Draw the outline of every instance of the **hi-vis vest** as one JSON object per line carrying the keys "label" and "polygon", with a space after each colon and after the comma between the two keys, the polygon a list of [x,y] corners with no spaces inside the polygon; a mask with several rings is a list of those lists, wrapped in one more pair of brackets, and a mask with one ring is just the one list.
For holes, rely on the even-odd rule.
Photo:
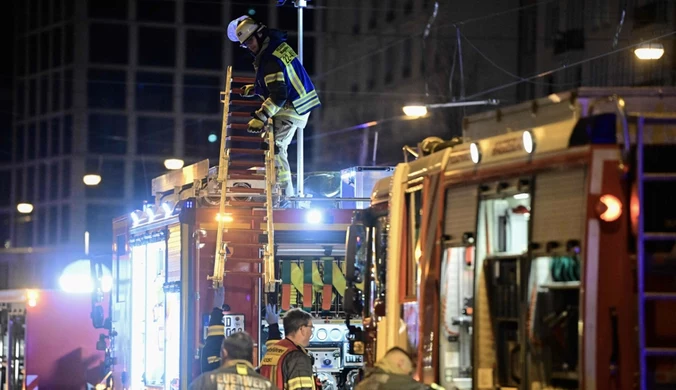
{"label": "hi-vis vest", "polygon": [[[311,80],[305,69],[299,61],[295,52],[286,42],[271,39],[261,62],[270,59],[270,56],[275,59],[282,69],[287,87],[287,94],[288,98],[295,110],[299,115],[303,115],[320,106],[321,103]],[[256,94],[266,97],[270,96],[265,81],[265,76],[262,65],[257,69],[255,90]]]}
{"label": "hi-vis vest", "polygon": [[305,377],[291,378],[286,384],[284,380],[283,365],[285,357],[291,352],[301,349],[288,339],[284,339],[268,347],[266,353],[261,362],[260,367],[260,374],[268,379],[280,389],[289,390],[305,387],[315,388],[315,382],[314,378],[305,378]]}

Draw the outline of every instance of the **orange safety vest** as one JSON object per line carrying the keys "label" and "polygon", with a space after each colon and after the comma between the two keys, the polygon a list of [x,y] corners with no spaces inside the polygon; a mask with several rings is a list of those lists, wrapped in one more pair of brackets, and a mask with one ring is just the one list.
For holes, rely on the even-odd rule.
{"label": "orange safety vest", "polygon": [[[268,347],[266,353],[261,362],[260,369],[260,374],[268,379],[280,389],[284,389],[287,388],[284,378],[283,369],[283,363],[286,356],[289,353],[296,350],[304,350],[286,338]],[[313,388],[317,389],[316,378],[313,378]]]}

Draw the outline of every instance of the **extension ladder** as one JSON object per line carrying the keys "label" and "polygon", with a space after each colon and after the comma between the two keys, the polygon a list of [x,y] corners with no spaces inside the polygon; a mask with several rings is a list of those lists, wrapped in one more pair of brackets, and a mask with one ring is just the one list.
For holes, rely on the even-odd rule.
{"label": "extension ladder", "polygon": [[[673,282],[676,275],[671,275],[655,268],[661,259],[669,258],[673,261],[676,251],[676,232],[672,229],[668,231],[646,231],[646,200],[645,183],[661,182],[660,192],[665,191],[663,183],[676,182],[676,172],[645,172],[645,126],[653,125],[662,126],[676,126],[676,116],[665,114],[646,114],[639,113],[631,115],[631,120],[636,123],[636,185],[639,210],[636,236],[637,242],[636,250],[638,281],[638,333],[640,380],[640,390],[658,387],[660,380],[657,367],[664,364],[672,365],[676,358],[676,344],[673,338],[673,327],[670,335],[661,334],[655,329],[673,326],[665,323],[658,324],[656,318],[669,318],[669,312],[676,311],[676,289]],[[675,265],[671,264],[669,271],[673,272]],[[666,252],[671,247],[672,253]],[[667,380],[673,384],[673,379]],[[671,163],[665,160],[666,165]],[[664,198],[665,204],[668,199]]]}
{"label": "extension ladder", "polygon": [[[232,65],[227,70],[224,90],[221,94],[221,101],[224,105],[223,114],[217,184],[220,188],[219,210],[217,216],[217,234],[213,275],[209,277],[215,289],[223,286],[226,275],[263,278],[266,292],[273,292],[275,287],[274,260],[273,193],[275,187],[274,140],[270,125],[264,133],[254,135],[246,132],[253,107],[261,105],[258,101],[247,99],[232,99],[242,92],[242,88],[233,88],[233,84],[254,84],[254,78],[232,77]],[[228,265],[249,263],[248,271]],[[250,183],[264,181],[264,188],[255,188]]]}

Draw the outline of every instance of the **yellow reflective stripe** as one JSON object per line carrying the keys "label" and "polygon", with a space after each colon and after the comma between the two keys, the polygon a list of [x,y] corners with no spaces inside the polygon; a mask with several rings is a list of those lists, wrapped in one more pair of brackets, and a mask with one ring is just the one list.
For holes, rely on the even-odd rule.
{"label": "yellow reflective stripe", "polygon": [[221,361],[221,358],[217,356],[211,356],[207,357],[207,362],[210,364],[216,363]]}
{"label": "yellow reflective stripe", "polygon": [[295,112],[295,111],[285,109],[283,110],[282,110],[276,114],[275,118],[289,118],[299,120],[307,120],[309,116],[309,114],[304,114],[300,115]]}
{"label": "yellow reflective stripe", "polygon": [[240,363],[236,365],[236,369],[238,374],[241,375],[248,375],[248,370],[246,365]]}
{"label": "yellow reflective stripe", "polygon": [[273,103],[271,99],[269,98],[263,102],[262,107],[268,117],[271,117],[281,110],[281,107],[280,107]]}
{"label": "yellow reflective stripe", "polygon": [[288,389],[291,390],[299,389],[304,388],[314,388],[314,381],[312,377],[299,377],[291,379],[288,382]]}
{"label": "yellow reflective stripe", "polygon": [[271,83],[279,81],[283,82],[285,80],[283,72],[278,72],[274,74],[269,74],[264,77],[264,80],[266,84],[267,85]]}
{"label": "yellow reflective stripe", "polygon": [[286,67],[287,75],[294,88],[300,97],[304,97],[307,93],[303,84],[295,71],[295,70],[291,64],[287,64]]}
{"label": "yellow reflective stripe", "polygon": [[318,97],[315,97],[315,98],[302,105],[295,106],[298,112],[302,112],[306,111],[311,108],[320,104],[320,101]]}
{"label": "yellow reflective stripe", "polygon": [[313,90],[305,95],[300,97],[294,101],[294,105],[300,105],[304,104],[309,100],[313,98],[317,97],[316,90]]}
{"label": "yellow reflective stripe", "polygon": [[225,332],[224,325],[211,325],[213,326],[208,326],[207,331],[207,337],[212,336],[225,336]]}

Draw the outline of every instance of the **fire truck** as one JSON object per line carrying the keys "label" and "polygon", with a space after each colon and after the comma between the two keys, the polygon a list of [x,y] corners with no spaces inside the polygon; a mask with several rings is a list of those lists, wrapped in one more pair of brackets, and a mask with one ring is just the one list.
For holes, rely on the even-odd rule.
{"label": "fire truck", "polygon": [[405,348],[417,362],[415,377],[426,384],[437,383],[447,389],[635,389],[664,389],[676,387],[676,331],[671,314],[676,310],[676,211],[673,200],[675,190],[676,90],[672,88],[583,88],[468,117],[463,124],[470,133],[492,135],[478,140],[429,140],[418,145],[418,159],[397,166],[391,179],[383,179],[374,187],[370,209],[360,210],[348,231],[346,312],[363,317],[363,329],[354,329],[350,347],[363,355],[368,367],[393,347]]}
{"label": "fire truck", "polygon": [[[267,335],[261,313],[267,303],[277,304],[283,312],[298,306],[313,314],[314,332],[308,349],[314,357],[314,367],[325,389],[350,389],[363,358],[348,351],[348,331],[343,308],[343,294],[345,290],[345,237],[354,209],[341,208],[340,201],[365,201],[358,193],[338,198],[303,198],[310,207],[283,209],[275,207],[278,200],[274,179],[274,142],[269,131],[262,137],[245,133],[252,106],[261,102],[232,99],[241,91],[235,85],[252,83],[253,79],[233,77],[231,68],[226,77],[220,159],[215,166],[204,160],[152,179],[153,201],[113,222],[113,282],[111,355],[116,363],[114,370],[115,383],[126,389],[185,389],[200,372],[199,361],[211,310],[223,305],[225,336],[237,331],[247,331],[255,340],[254,365],[262,356]],[[317,185],[316,193],[332,196],[342,193],[341,186],[371,188],[375,178],[393,174],[391,168],[366,169],[358,168],[335,174],[307,175],[339,180],[331,185]],[[216,302],[213,291],[224,287],[225,302]]]}

